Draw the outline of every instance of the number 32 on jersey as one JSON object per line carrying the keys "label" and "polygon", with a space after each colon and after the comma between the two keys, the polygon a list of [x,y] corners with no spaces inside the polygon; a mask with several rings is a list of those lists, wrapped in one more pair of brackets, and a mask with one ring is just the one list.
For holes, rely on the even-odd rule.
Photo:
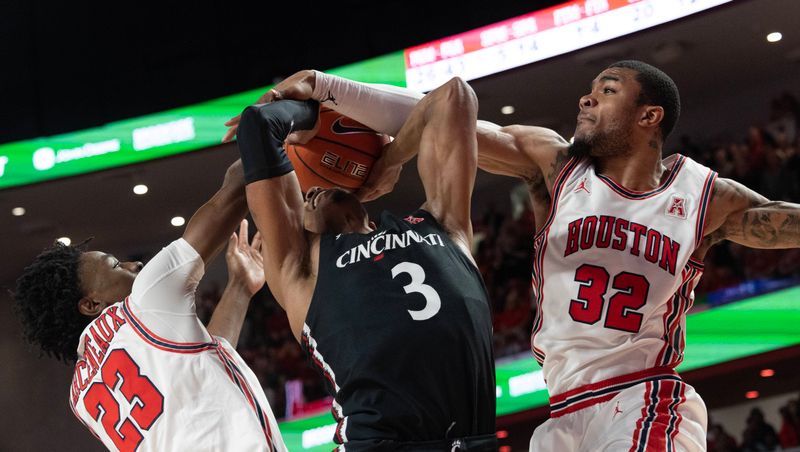
{"label": "number 32 on jersey", "polygon": [[[635,333],[640,331],[643,315],[635,310],[642,308],[646,303],[650,285],[647,279],[642,275],[626,272],[621,272],[614,276],[610,286],[616,291],[608,300],[604,326],[611,329]],[[602,318],[606,292],[611,278],[609,274],[603,267],[587,264],[583,264],[576,270],[575,281],[579,283],[577,298],[570,301],[569,308],[569,313],[572,319],[580,323],[595,324]]]}

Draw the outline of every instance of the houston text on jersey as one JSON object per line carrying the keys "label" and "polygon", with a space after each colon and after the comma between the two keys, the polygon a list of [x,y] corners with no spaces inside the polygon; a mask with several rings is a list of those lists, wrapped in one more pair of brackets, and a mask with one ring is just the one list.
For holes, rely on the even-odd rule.
{"label": "houston text on jersey", "polygon": [[[587,250],[594,247],[599,248],[610,248],[620,251],[630,250],[631,254],[637,256],[643,254],[645,260],[658,266],[672,275],[676,273],[676,261],[681,247],[679,243],[665,234],[641,224],[613,216],[602,215],[598,216],[589,216],[577,219],[569,223],[567,244],[564,253],[564,258],[580,250]],[[630,242],[628,232],[632,232],[633,236]]]}

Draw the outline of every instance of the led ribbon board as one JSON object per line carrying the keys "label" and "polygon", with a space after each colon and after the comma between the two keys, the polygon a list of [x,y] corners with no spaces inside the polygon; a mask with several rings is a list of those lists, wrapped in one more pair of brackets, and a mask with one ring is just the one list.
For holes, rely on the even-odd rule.
{"label": "led ribbon board", "polygon": [[405,52],[406,78],[408,87],[420,91],[430,91],[455,76],[471,80],[567,53],[691,15],[733,0],[575,0],[569,2],[429,43],[409,48]]}
{"label": "led ribbon board", "polygon": [[[713,365],[739,358],[800,344],[800,287],[795,287],[715,308],[687,316],[687,343],[685,349],[685,359],[677,370],[685,371]],[[540,367],[529,353],[520,358],[498,363],[496,367],[496,377],[497,415],[500,416],[548,405],[548,395]],[[334,446],[332,440],[336,426],[330,413],[280,423],[280,429],[289,450],[330,451]]]}
{"label": "led ribbon board", "polygon": [[[103,126],[76,132],[0,145],[0,189],[18,186],[142,162],[173,155],[208,148],[219,144],[226,129],[223,123],[243,110],[272,86],[265,87],[189,106],[132,119],[107,124]],[[333,74],[362,81],[405,86],[402,50],[394,53],[328,71]]]}
{"label": "led ribbon board", "polygon": [[[328,71],[359,81],[407,86],[420,91],[431,90],[455,75],[470,80],[566,53],[700,12],[732,0],[574,0],[563,4],[430,43]],[[99,127],[76,132],[0,145],[0,189],[18,186],[132,164],[214,146],[225,132],[224,121],[236,115],[271,86],[267,86],[235,95],[172,110],[112,123]]]}

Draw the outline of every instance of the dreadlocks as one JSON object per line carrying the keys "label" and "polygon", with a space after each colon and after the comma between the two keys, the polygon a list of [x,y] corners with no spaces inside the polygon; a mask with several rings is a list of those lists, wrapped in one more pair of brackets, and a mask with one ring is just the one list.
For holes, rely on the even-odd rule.
{"label": "dreadlocks", "polygon": [[83,297],[78,272],[83,243],[76,246],[69,246],[57,242],[37,256],[32,264],[25,268],[23,274],[16,280],[16,289],[13,294],[16,312],[22,323],[26,339],[41,349],[42,353],[66,363],[73,363],[76,359],[76,350],[81,332],[92,319],[78,312],[78,301]]}

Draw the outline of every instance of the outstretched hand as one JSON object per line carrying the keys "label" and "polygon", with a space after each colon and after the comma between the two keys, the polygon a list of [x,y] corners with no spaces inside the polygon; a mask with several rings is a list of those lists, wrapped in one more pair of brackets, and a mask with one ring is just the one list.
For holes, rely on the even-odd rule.
{"label": "outstretched hand", "polygon": [[226,253],[226,261],[228,268],[229,281],[236,281],[247,289],[252,296],[262,288],[265,282],[264,266],[261,252],[262,240],[259,232],[253,238],[252,243],[248,243],[248,222],[245,218],[240,224],[238,236],[236,231],[230,236]]}
{"label": "outstretched hand", "polygon": [[[299,100],[310,100],[314,89],[315,76],[314,71],[308,70],[304,70],[296,73],[282,81],[257,99],[255,105],[264,104],[284,99]],[[236,135],[241,115],[237,115],[223,124],[229,128],[223,137],[221,142],[230,142]],[[311,131],[294,132],[286,139],[290,143],[305,143],[316,134],[316,127],[312,134]]]}

